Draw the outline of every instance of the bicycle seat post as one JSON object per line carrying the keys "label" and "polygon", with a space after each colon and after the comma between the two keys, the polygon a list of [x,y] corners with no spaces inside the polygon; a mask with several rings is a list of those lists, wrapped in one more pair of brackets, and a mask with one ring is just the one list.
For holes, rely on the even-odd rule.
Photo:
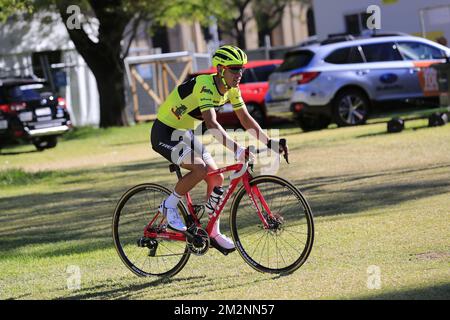
{"label": "bicycle seat post", "polygon": [[176,174],[179,180],[183,177],[182,176],[181,171],[179,166],[175,164],[171,164],[169,167],[170,172],[176,172]]}

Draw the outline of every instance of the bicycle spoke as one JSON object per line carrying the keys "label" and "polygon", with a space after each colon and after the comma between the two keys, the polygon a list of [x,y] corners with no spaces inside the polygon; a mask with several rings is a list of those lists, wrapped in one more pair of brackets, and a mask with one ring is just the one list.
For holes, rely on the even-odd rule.
{"label": "bicycle spoke", "polygon": [[259,239],[257,246],[255,248],[254,252],[251,254],[253,255],[258,247],[259,247],[259,245],[261,241],[264,236],[264,233]]}
{"label": "bicycle spoke", "polygon": [[[311,249],[312,235],[311,228],[312,216],[305,200],[300,200],[301,195],[297,189],[278,177],[257,177],[254,181],[253,190],[259,190],[262,198],[256,197],[258,205],[262,208],[264,214],[271,213],[271,217],[266,217],[268,224],[267,228],[263,228],[259,217],[246,194],[245,190],[241,191],[232,210],[233,232],[235,238],[239,239],[239,249],[245,252],[243,258],[251,265],[261,271],[270,272],[295,270],[305,261]],[[262,204],[263,199],[266,202],[269,212],[265,208]]]}
{"label": "bicycle spoke", "polygon": [[292,234],[293,233],[305,235],[307,236],[307,233],[303,233],[295,232],[291,231],[286,228],[285,227],[284,232],[287,232],[291,234],[291,238],[292,237],[297,240],[301,242],[303,241],[299,239],[294,237]]}
{"label": "bicycle spoke", "polygon": [[260,261],[264,260],[263,259],[264,250],[267,242],[267,232],[264,237],[264,241],[263,246],[261,252],[261,254]]}
{"label": "bicycle spoke", "polygon": [[[114,232],[114,238],[118,252],[125,264],[135,273],[141,275],[172,275],[177,273],[186,263],[189,257],[186,253],[186,246],[185,242],[177,241],[165,241],[158,238],[151,241],[157,241],[157,254],[149,257],[150,247],[138,247],[136,241],[140,238],[144,236],[144,228],[156,217],[153,226],[160,225],[159,221],[157,206],[171,193],[156,185],[147,184],[134,187],[127,192],[128,196],[122,198],[122,205],[118,205],[115,213]],[[119,242],[119,235],[125,238]]]}
{"label": "bicycle spoke", "polygon": [[279,240],[288,245],[288,247],[292,248],[294,251],[295,252],[297,252],[298,248],[295,247],[290,243],[284,239],[280,237]]}
{"label": "bicycle spoke", "polygon": [[[279,265],[278,262],[278,239],[279,238],[275,237],[277,252],[277,269]],[[283,254],[282,256],[282,251],[279,251],[282,261],[283,259],[284,264],[287,264],[286,259],[285,261]]]}

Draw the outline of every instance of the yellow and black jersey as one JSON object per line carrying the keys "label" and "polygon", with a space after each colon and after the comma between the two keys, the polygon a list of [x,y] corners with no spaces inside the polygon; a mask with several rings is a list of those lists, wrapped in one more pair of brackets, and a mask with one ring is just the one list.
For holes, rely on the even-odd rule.
{"label": "yellow and black jersey", "polygon": [[202,112],[214,108],[218,108],[229,102],[233,105],[233,110],[237,110],[244,107],[244,103],[239,88],[232,88],[223,95],[220,94],[213,78],[215,74],[199,75],[181,84],[172,91],[164,103],[160,107],[156,118],[166,125],[175,129],[182,129],[191,130],[198,126],[199,123],[203,121]]}

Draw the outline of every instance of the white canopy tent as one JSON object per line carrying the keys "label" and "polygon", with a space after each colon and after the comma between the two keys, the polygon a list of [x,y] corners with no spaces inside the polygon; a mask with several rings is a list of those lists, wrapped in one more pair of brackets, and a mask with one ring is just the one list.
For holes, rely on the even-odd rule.
{"label": "white canopy tent", "polygon": [[98,92],[95,78],[83,59],[77,52],[59,15],[51,12],[39,12],[34,15],[32,19],[17,18],[9,19],[7,23],[0,25],[0,77],[13,76],[30,76],[34,74],[33,70],[32,53],[57,51],[61,51],[61,62],[57,64],[46,65],[48,71],[60,70],[65,71],[66,85],[60,89],[60,93],[66,98],[67,107],[75,126],[92,125],[99,125],[99,105]]}

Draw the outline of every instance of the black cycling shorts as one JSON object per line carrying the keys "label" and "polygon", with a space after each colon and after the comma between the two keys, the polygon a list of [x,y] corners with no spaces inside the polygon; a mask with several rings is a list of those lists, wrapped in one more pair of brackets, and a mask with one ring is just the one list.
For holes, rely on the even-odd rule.
{"label": "black cycling shorts", "polygon": [[[192,130],[183,130],[175,129],[166,125],[158,120],[155,121],[151,130],[151,141],[152,149],[160,154],[170,162],[179,165],[182,163],[193,163],[194,154],[202,157],[202,159],[206,162],[210,160],[211,156],[207,151],[205,147],[195,136]],[[190,159],[186,156],[190,154]]]}

